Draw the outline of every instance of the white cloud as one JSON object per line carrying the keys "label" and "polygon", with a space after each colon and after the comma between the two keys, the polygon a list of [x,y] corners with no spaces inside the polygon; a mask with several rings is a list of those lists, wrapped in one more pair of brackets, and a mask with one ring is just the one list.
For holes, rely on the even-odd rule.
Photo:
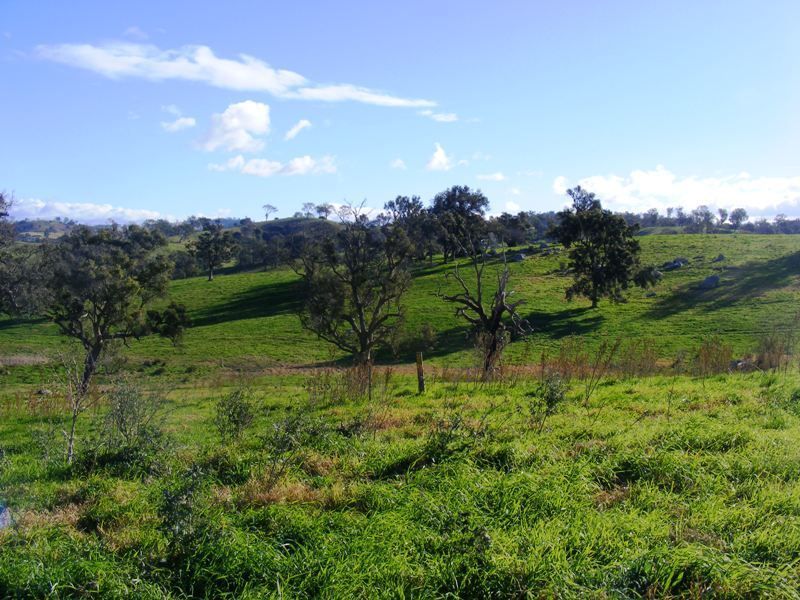
{"label": "white cloud", "polygon": [[152,210],[142,209],[133,209],[116,206],[109,204],[61,202],[36,199],[18,199],[13,205],[11,214],[14,219],[52,219],[56,217],[66,217],[87,224],[105,224],[111,221],[124,224],[134,222],[140,222],[147,219],[166,218],[170,220],[174,218]]}
{"label": "white cloud", "polygon": [[331,174],[338,172],[332,156],[326,156],[316,159],[308,155],[294,158],[285,163],[262,158],[245,159],[241,154],[221,164],[209,164],[208,169],[218,172],[231,171],[237,171],[244,174],[262,177],[271,177],[277,175],[291,176],[296,175],[308,175]]}
{"label": "white cloud", "polygon": [[133,39],[142,41],[148,39],[149,35],[137,26],[131,26],[126,29],[123,33],[124,36]]}
{"label": "white cloud", "polygon": [[513,213],[511,214],[519,213],[521,209],[520,205],[515,202],[511,201],[506,201],[505,206],[506,212]]}
{"label": "white cloud", "polygon": [[191,117],[180,117],[170,122],[161,122],[162,129],[171,133],[185,129],[195,127],[196,123],[195,119]]}
{"label": "white cloud", "polygon": [[294,139],[303,129],[311,127],[312,123],[306,119],[301,119],[286,133],[284,139],[288,141]]}
{"label": "white cloud", "polygon": [[213,115],[211,129],[200,145],[206,152],[221,149],[228,151],[251,152],[257,151],[263,148],[264,142],[253,135],[262,135],[269,132],[270,121],[269,106],[252,100],[249,100],[229,105],[223,113]]}
{"label": "white cloud", "polygon": [[121,42],[114,42],[102,45],[78,44],[43,45],[36,48],[38,55],[45,59],[92,71],[113,79],[129,77],[141,78],[153,81],[178,80],[194,81],[229,90],[263,92],[282,98],[312,100],[329,102],[352,101],[388,107],[431,108],[437,104],[430,100],[405,98],[350,84],[317,85],[294,71],[273,68],[262,60],[243,54],[234,59],[218,58],[209,47],[201,45],[185,46],[177,49],[163,50],[153,45]]}
{"label": "white cloud", "polygon": [[395,159],[390,162],[390,167],[393,169],[402,170],[406,170],[407,168],[406,164],[405,163],[402,159],[398,158]]}
{"label": "white cloud", "polygon": [[426,117],[438,122],[454,122],[458,121],[458,116],[454,113],[441,113],[435,112],[429,109],[419,111],[418,115],[419,114]]}
{"label": "white cloud", "polygon": [[563,176],[557,176],[554,180],[552,186],[554,193],[561,196],[566,194],[566,193],[569,188],[569,183],[567,178]]}
{"label": "white cloud", "polygon": [[517,187],[513,187],[510,189],[510,193],[513,195],[517,196],[521,195],[521,190]]}
{"label": "white cloud", "polygon": [[496,172],[489,174],[481,174],[477,175],[477,180],[487,181],[491,181],[498,182],[503,181],[506,179],[505,175],[501,172]]}
{"label": "white cloud", "polygon": [[[800,176],[788,177],[754,177],[745,172],[734,175],[715,177],[679,176],[660,165],[651,171],[636,170],[625,176],[612,175],[587,177],[579,180],[578,184],[595,194],[611,208],[618,210],[627,210],[639,212],[655,207],[663,212],[669,207],[681,206],[689,211],[700,205],[729,208],[742,207],[754,215],[772,216],[782,212],[795,216],[800,215]],[[563,193],[568,185],[566,178],[560,176],[553,184],[554,192]]]}
{"label": "white cloud", "polygon": [[426,169],[430,171],[446,171],[452,169],[452,158],[448,156],[442,146],[438,143],[436,143],[434,152],[426,166]]}

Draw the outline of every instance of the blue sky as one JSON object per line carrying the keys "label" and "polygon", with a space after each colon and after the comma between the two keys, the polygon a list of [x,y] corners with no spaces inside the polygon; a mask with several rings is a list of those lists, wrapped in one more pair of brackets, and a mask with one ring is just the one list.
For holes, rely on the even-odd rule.
{"label": "blue sky", "polygon": [[153,3],[3,1],[0,5],[0,132],[0,188],[15,192],[17,217],[65,215],[87,221],[128,220],[151,216],[224,215],[260,217],[262,204],[274,204],[285,217],[307,202],[361,203],[378,208],[398,194],[429,198],[449,185],[464,184],[484,190],[495,212],[556,209],[565,203],[564,189],[581,182],[613,208],[640,210],[678,206],[746,207],[751,215],[800,214],[800,4],[796,2],[419,2],[165,2]]}

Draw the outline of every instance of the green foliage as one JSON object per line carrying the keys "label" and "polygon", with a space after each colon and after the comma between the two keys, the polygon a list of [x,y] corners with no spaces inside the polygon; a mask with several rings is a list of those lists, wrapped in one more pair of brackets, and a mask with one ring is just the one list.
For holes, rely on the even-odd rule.
{"label": "green foliage", "polygon": [[185,329],[191,326],[191,319],[188,317],[185,305],[171,301],[167,308],[162,311],[158,311],[152,310],[147,312],[147,319],[149,328],[160,336],[169,339],[175,347],[180,345],[183,339]]}
{"label": "green foliage", "polygon": [[373,351],[378,347],[388,343],[403,317],[401,301],[411,282],[407,264],[412,247],[401,228],[388,226],[381,228],[371,227],[366,217],[353,210],[352,221],[346,222],[336,234],[319,241],[310,241],[306,246],[298,269],[302,277],[304,302],[300,318],[303,326],[339,349],[352,355],[359,363],[371,364]]}
{"label": "green foliage", "polygon": [[252,424],[255,417],[255,404],[250,391],[244,388],[237,388],[216,402],[214,424],[221,437],[226,441],[238,440],[242,435]]}
{"label": "green foliage", "polygon": [[655,283],[657,277],[653,269],[638,273],[639,263],[640,243],[633,238],[637,228],[628,225],[622,217],[602,208],[601,204],[594,194],[578,187],[567,191],[573,201],[573,208],[558,213],[559,223],[551,232],[554,238],[569,250],[570,266],[574,274],[574,283],[566,290],[567,299],[583,296],[591,300],[592,306],[596,307],[600,298],[607,297],[616,302],[624,300],[623,294],[632,280],[642,287]]}
{"label": "green foliage", "polygon": [[190,242],[188,246],[190,252],[204,267],[208,274],[208,281],[212,281],[214,277],[214,271],[233,258],[236,247],[236,243],[230,231],[223,231],[222,226],[216,223],[209,222],[204,225],[204,229],[197,239]]}
{"label": "green foliage", "polygon": [[560,407],[565,401],[569,386],[560,375],[552,373],[546,373],[536,388],[529,396],[528,408],[532,426],[541,432],[548,417],[552,416]]}

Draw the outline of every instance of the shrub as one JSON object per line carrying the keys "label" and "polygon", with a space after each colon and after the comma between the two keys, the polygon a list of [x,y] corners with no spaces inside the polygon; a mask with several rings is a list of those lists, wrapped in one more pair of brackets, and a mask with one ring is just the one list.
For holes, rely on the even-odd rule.
{"label": "shrub", "polygon": [[249,391],[243,388],[238,388],[216,402],[214,423],[221,437],[226,441],[237,440],[242,436],[243,432],[251,426],[255,416],[255,409],[254,402]]}
{"label": "shrub", "polygon": [[147,393],[128,379],[119,379],[108,394],[108,406],[96,444],[87,446],[79,455],[75,467],[78,472],[90,472],[99,468],[108,469],[117,474],[150,475],[161,471],[171,445],[170,439],[164,434],[163,425],[166,414],[164,397],[157,393]]}
{"label": "shrub", "polygon": [[529,395],[530,399],[528,404],[531,426],[536,428],[541,433],[547,418],[555,413],[560,405],[565,401],[567,392],[569,388],[568,384],[558,374],[550,373],[545,375],[534,392]]}

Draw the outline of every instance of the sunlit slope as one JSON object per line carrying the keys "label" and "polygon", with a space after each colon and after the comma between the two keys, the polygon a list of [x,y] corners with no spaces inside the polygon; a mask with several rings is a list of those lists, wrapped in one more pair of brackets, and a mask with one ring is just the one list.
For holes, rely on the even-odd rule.
{"label": "sunlit slope", "polygon": [[[567,260],[565,255],[530,255],[518,262],[510,262],[513,290],[526,301],[521,310],[534,329],[529,344],[513,343],[508,357],[514,361],[533,360],[543,347],[556,347],[565,336],[580,335],[589,348],[605,337],[644,337],[652,340],[661,356],[667,359],[681,350],[690,350],[717,333],[740,354],[752,350],[759,335],[775,326],[789,327],[800,307],[800,236],[764,236],[744,235],[665,235],[641,237],[644,263],[660,265],[679,257],[688,259],[690,265],[664,274],[663,280],[651,293],[632,288],[624,305],[604,301],[593,311],[586,300],[565,301],[564,292],[571,279],[560,270]],[[223,275],[208,283],[203,277],[172,282],[170,296],[188,307],[194,326],[187,332],[183,347],[176,350],[166,341],[152,337],[132,344],[126,355],[135,363],[158,361],[157,368],[204,369],[218,367],[247,369],[268,366],[309,364],[342,356],[301,328],[297,315],[301,297],[296,275],[288,269]],[[401,344],[399,357],[384,351],[382,360],[411,361],[415,335],[426,322],[438,332],[437,346],[427,354],[431,360],[449,364],[468,364],[471,354],[465,325],[455,317],[453,308],[436,297],[437,289],[453,289],[454,281],[445,277],[453,265],[418,266],[411,289],[406,298],[406,342]],[[65,344],[52,325],[43,322],[0,321],[0,357],[49,355]],[[698,286],[708,275],[720,275],[719,287],[703,291]],[[495,266],[486,270],[485,284],[492,285]],[[461,272],[470,280],[469,266],[464,265]],[[721,254],[725,259],[713,262]]]}

